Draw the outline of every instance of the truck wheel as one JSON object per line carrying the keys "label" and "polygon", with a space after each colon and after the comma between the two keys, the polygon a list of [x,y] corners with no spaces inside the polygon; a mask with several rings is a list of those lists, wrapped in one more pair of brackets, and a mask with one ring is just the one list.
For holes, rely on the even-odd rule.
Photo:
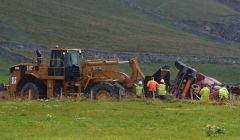
{"label": "truck wheel", "polygon": [[34,99],[38,99],[39,97],[39,90],[36,84],[29,82],[30,83],[26,83],[22,88],[20,93],[20,97],[24,99],[32,99],[30,100]]}
{"label": "truck wheel", "polygon": [[97,84],[93,86],[92,91],[92,97],[90,98],[98,100],[103,99],[119,99],[119,95],[118,90],[116,87],[109,83],[99,83],[101,84]]}

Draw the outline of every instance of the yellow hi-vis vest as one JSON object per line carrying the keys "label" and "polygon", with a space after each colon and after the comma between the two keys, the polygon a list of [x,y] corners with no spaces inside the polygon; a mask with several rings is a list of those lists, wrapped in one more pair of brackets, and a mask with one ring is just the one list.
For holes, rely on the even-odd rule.
{"label": "yellow hi-vis vest", "polygon": [[201,97],[200,101],[205,101],[203,102],[208,101],[209,101],[209,97],[210,91],[208,87],[204,87],[200,90],[199,95],[200,93]]}
{"label": "yellow hi-vis vest", "polygon": [[228,99],[229,92],[228,92],[227,88],[224,87],[220,88],[219,93],[220,100],[221,99]]}
{"label": "yellow hi-vis vest", "polygon": [[159,95],[166,95],[166,85],[164,84],[160,84],[158,90]]}
{"label": "yellow hi-vis vest", "polygon": [[138,96],[142,96],[143,94],[143,89],[142,85],[137,85],[136,88],[136,95]]}

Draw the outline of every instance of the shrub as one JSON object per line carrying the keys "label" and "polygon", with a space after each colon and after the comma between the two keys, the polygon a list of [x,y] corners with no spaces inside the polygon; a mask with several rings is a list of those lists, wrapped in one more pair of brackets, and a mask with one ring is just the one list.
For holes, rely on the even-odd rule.
{"label": "shrub", "polygon": [[206,125],[204,129],[207,136],[217,136],[221,134],[224,134],[225,132],[225,128],[224,127],[220,127],[213,125],[207,124],[209,125]]}
{"label": "shrub", "polygon": [[54,117],[50,114],[47,114],[46,116],[46,120],[50,120]]}

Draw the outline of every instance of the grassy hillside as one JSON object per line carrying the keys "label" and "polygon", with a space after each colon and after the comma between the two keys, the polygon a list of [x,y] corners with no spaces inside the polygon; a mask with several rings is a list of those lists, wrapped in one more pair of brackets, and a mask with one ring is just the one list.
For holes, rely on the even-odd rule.
{"label": "grassy hillside", "polygon": [[[197,0],[128,0],[103,0],[99,1],[93,0],[70,0],[66,1],[62,0],[26,0],[22,1],[14,0],[9,1],[5,0],[0,0],[0,40],[6,40],[36,44],[58,44],[64,47],[78,47],[86,49],[95,49],[103,51],[120,51],[157,52],[165,54],[192,55],[235,56],[239,57],[240,51],[239,43],[225,42],[201,35],[197,35],[183,30],[173,25],[174,22],[184,20],[199,20],[223,23],[225,17],[233,15],[238,15],[240,14],[229,7],[214,0],[205,0],[201,1]],[[204,64],[192,64],[205,73],[222,81],[231,82],[237,82],[240,78],[237,70],[240,66],[236,65]],[[6,76],[8,72],[8,68],[12,65],[18,63],[14,57],[5,56],[3,51],[0,55],[0,80],[6,82],[8,78]],[[143,71],[150,75],[158,69],[159,64],[143,64]],[[160,20],[153,16],[145,13],[150,12],[156,13],[162,16]],[[135,8],[126,3],[126,1],[131,2],[135,4]],[[22,51],[17,51],[23,55],[31,56]],[[216,67],[219,70],[216,73]]]}
{"label": "grassy hillside", "polygon": [[3,54],[5,53],[0,53],[0,83],[2,83],[2,82],[7,84],[9,79],[8,74],[9,76],[9,69],[11,66],[16,64],[17,62],[18,64],[18,61],[14,59],[10,58],[8,58],[10,57]]}
{"label": "grassy hillside", "polygon": [[[78,101],[68,100],[62,101],[56,100],[54,101],[1,101],[0,104],[1,111],[0,120],[0,133],[2,139],[17,139],[22,140],[33,139],[42,140],[46,139],[51,140],[70,140],[75,139],[108,140],[112,139],[121,140],[131,139],[129,140],[149,140],[164,139],[169,140],[173,139],[196,140],[206,140],[210,139],[219,140],[236,140],[240,139],[239,134],[240,127],[239,124],[239,116],[240,106],[222,105],[215,105],[183,103],[178,102],[174,103],[165,102],[137,101],[105,102]],[[208,137],[204,130],[205,126],[209,124],[225,128],[225,134],[219,135],[215,137]]]}
{"label": "grassy hillside", "polygon": [[197,19],[218,21],[223,16],[237,14],[237,12],[232,10],[228,7],[213,0],[204,0],[204,2],[195,0],[186,0],[182,1],[172,0],[151,0],[147,1],[139,0],[128,0],[147,10],[157,12],[167,18],[163,20],[158,20],[151,16],[144,14],[133,8],[131,8],[121,0],[103,0],[99,1],[93,0],[70,0],[66,1],[62,0],[26,0],[22,1],[14,0],[9,1],[5,0],[0,0],[1,3],[0,8],[0,40],[9,40],[37,44],[59,44],[63,46],[115,51],[143,51],[158,52],[166,54],[197,55],[225,55],[238,56],[240,49],[236,43],[225,43],[206,37],[195,35],[189,32],[186,32],[167,23],[172,23],[176,19],[192,20]]}
{"label": "grassy hillside", "polygon": [[221,18],[222,20],[224,16],[236,15],[240,15],[240,13],[221,3],[220,3],[216,0],[200,0],[202,1],[196,0],[180,0],[182,1],[176,0],[147,0],[149,1],[141,0],[130,0],[136,3],[142,7],[146,9],[159,12],[159,13],[167,18],[174,20],[174,19],[187,20],[201,20],[210,21],[221,22]]}

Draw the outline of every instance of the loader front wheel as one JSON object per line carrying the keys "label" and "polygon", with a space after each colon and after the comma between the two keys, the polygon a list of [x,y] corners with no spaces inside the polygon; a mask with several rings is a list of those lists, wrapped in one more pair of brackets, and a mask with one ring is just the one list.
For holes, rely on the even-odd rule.
{"label": "loader front wheel", "polygon": [[36,84],[29,82],[30,83],[26,83],[22,88],[20,94],[20,98],[33,100],[34,99],[38,99],[39,97],[39,90]]}
{"label": "loader front wheel", "polygon": [[97,84],[93,86],[91,96],[92,99],[101,100],[115,99],[119,99],[119,95],[118,90],[116,87],[109,83],[99,83],[101,84]]}

